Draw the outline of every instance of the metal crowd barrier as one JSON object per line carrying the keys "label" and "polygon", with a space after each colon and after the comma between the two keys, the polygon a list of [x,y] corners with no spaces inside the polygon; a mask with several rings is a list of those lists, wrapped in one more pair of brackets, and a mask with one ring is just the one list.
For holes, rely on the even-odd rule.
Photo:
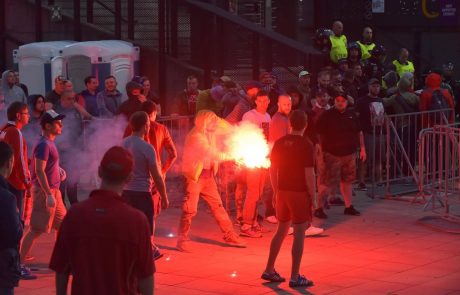
{"label": "metal crowd barrier", "polygon": [[[431,128],[424,129],[420,134],[419,140],[420,144],[419,155],[419,194],[416,198],[421,197],[426,203],[424,209],[431,208],[432,211],[452,221],[460,222],[460,128],[460,124],[453,124],[446,126],[435,126]],[[455,214],[451,211],[455,210]],[[430,199],[426,200],[427,196]]]}
{"label": "metal crowd barrier", "polygon": [[419,165],[418,148],[418,141],[419,133],[424,129],[436,125],[448,125],[448,118],[453,110],[447,109],[443,110],[417,112],[401,114],[385,115],[384,125],[380,128],[374,127],[374,133],[370,135],[365,136],[368,153],[368,179],[371,184],[368,194],[370,198],[380,197],[391,198],[399,195],[418,191],[419,178],[418,169]]}

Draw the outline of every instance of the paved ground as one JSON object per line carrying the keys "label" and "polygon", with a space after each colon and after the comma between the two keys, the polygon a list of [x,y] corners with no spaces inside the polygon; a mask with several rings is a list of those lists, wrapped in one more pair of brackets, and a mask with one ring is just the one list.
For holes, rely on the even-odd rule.
{"label": "paved ground", "polygon": [[[157,242],[163,250],[165,257],[157,262],[156,285],[155,294],[345,294],[452,294],[460,294],[460,235],[438,232],[415,223],[418,219],[431,213],[422,211],[422,205],[381,199],[371,200],[359,192],[354,205],[364,213],[359,217],[347,217],[343,215],[343,207],[333,207],[327,212],[330,218],[322,224],[315,220],[315,224],[323,226],[326,230],[323,236],[306,239],[305,249],[301,271],[314,281],[315,286],[305,289],[290,289],[287,283],[278,284],[266,283],[259,278],[266,261],[271,233],[259,239],[247,239],[248,249],[236,249],[222,245],[220,232],[204,204],[200,205],[200,211],[193,224],[194,253],[185,254],[175,250],[175,238],[169,236],[175,234],[179,213],[179,196],[172,193],[172,208],[162,214],[158,220]],[[32,254],[37,258],[30,266],[40,268],[38,281],[21,281],[16,293],[24,295],[41,294],[54,294],[54,274],[46,268],[53,243],[53,235],[40,238]],[[278,259],[277,270],[282,274],[288,277],[290,268],[290,247],[292,243],[292,237],[288,237]],[[267,226],[274,230],[276,226]]]}

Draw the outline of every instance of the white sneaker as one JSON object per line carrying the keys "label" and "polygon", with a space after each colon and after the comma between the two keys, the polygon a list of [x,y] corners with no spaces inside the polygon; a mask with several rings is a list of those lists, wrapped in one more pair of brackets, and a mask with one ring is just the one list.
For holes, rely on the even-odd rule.
{"label": "white sneaker", "polygon": [[323,228],[315,227],[311,225],[306,231],[305,234],[305,236],[313,236],[321,234],[325,231],[324,230]]}
{"label": "white sneaker", "polygon": [[272,224],[277,224],[278,222],[277,218],[274,216],[269,216],[265,218],[266,221]]}

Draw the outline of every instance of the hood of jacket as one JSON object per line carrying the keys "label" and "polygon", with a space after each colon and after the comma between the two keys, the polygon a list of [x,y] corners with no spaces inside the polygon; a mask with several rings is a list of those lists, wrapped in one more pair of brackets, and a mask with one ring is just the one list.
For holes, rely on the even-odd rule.
{"label": "hood of jacket", "polygon": [[399,82],[398,85],[398,89],[400,93],[402,93],[409,92],[411,87],[411,82],[408,78],[404,77],[402,77]]}
{"label": "hood of jacket", "polygon": [[429,88],[435,89],[439,89],[441,85],[442,81],[442,79],[440,75],[436,73],[431,73],[426,77],[425,81],[425,85]]}
{"label": "hood of jacket", "polygon": [[8,73],[12,71],[11,70],[7,70],[2,73],[1,82],[1,88],[4,94],[7,90],[9,90],[10,87],[8,86],[7,77]]}

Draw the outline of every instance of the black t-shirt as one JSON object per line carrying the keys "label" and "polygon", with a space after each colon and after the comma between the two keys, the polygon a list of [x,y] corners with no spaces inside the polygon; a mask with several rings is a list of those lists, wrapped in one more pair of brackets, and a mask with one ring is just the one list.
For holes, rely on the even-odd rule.
{"label": "black t-shirt", "polygon": [[326,111],[319,117],[316,125],[316,129],[321,139],[322,150],[336,156],[346,156],[355,153],[359,145],[359,133],[361,129],[359,121],[356,115],[351,110],[346,110],[342,113],[334,108]]}
{"label": "black t-shirt", "polygon": [[281,138],[275,142],[271,155],[271,166],[278,169],[278,190],[300,192],[307,192],[307,184],[305,178],[305,168],[314,166],[314,156],[313,147],[310,141],[302,136],[289,134]]}
{"label": "black t-shirt", "polygon": [[46,102],[52,103],[55,108],[59,103],[60,101],[60,95],[57,93],[56,93],[54,89],[52,90],[46,94],[45,99]]}
{"label": "black t-shirt", "polygon": [[[355,109],[355,110],[358,114],[360,122],[361,127],[364,133],[371,134],[373,133],[373,128],[374,128],[371,123],[370,104],[373,102],[379,102],[383,104],[383,100],[381,98],[377,97],[378,98],[374,98],[367,96],[358,99]],[[381,134],[382,130],[380,126],[376,126],[375,129],[376,134]]]}

